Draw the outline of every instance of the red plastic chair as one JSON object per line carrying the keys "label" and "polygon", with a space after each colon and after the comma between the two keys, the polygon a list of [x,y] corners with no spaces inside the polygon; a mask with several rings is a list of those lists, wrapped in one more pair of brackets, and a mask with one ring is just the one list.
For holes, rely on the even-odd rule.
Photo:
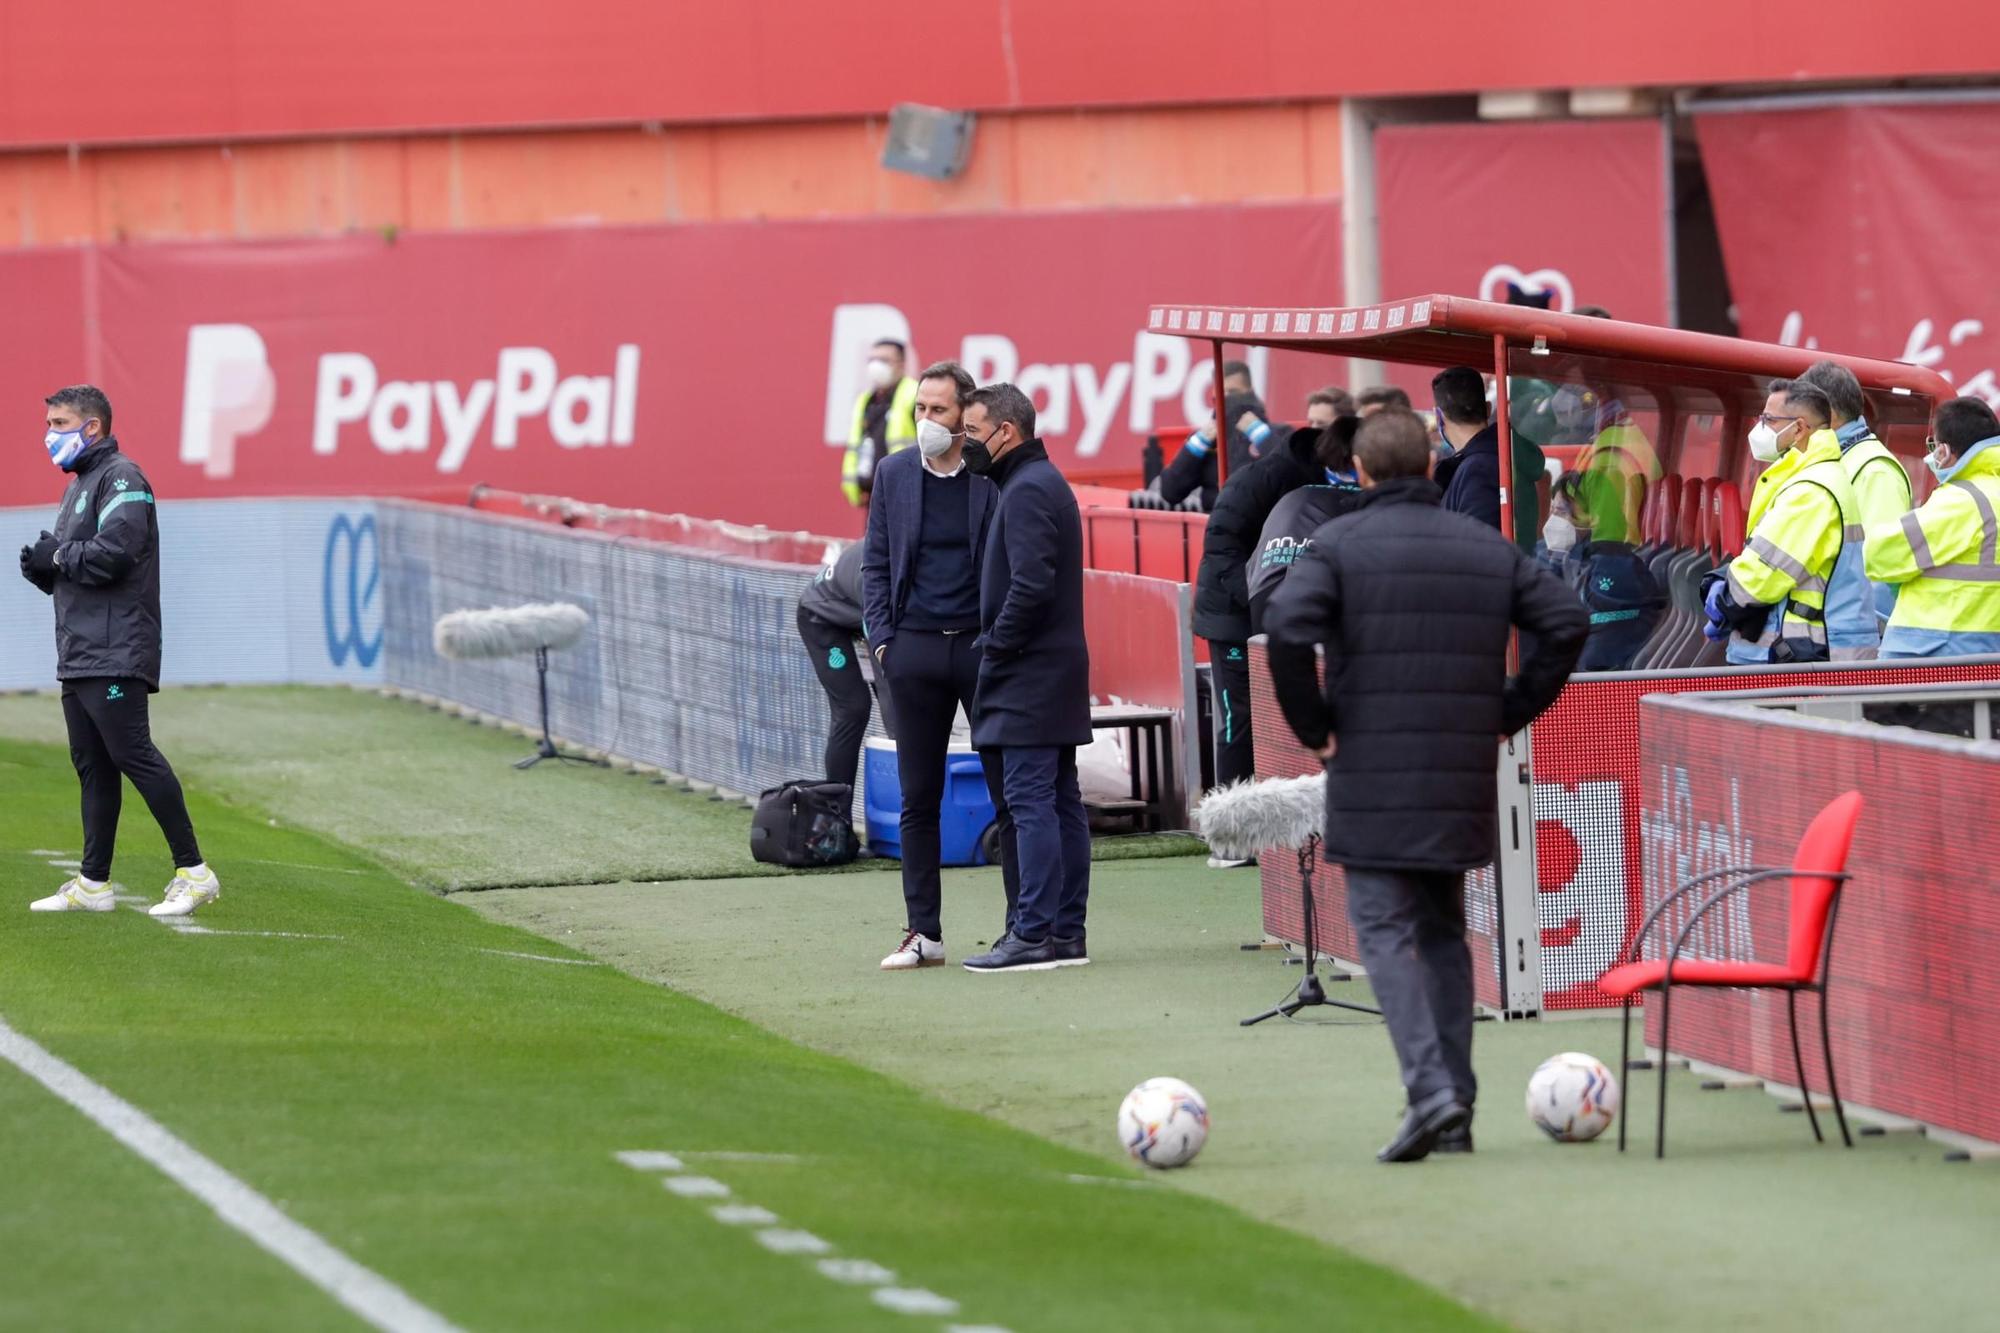
{"label": "red plastic chair", "polygon": [[[1816,816],[1801,839],[1790,867],[1733,867],[1702,875],[1679,886],[1647,916],[1628,949],[1625,960],[1598,978],[1600,989],[1623,1000],[1621,1044],[1621,1090],[1630,1071],[1629,1039],[1632,996],[1644,990],[1660,991],[1662,1022],[1657,1157],[1664,1157],[1671,986],[1782,989],[1786,994],[1791,1041],[1801,1093],[1816,1141],[1824,1141],[1806,1081],[1796,1021],[1796,994],[1805,990],[1820,995],[1821,1038],[1829,1086],[1844,1145],[1853,1146],[1835,1076],[1828,1024],[1828,974],[1841,887],[1850,876],[1844,870],[1864,800],[1857,790],[1836,798]],[[1790,881],[1790,922],[1787,960],[1782,964],[1681,959],[1680,955],[1699,920],[1724,899],[1755,884]],[[1699,886],[1721,881],[1723,886],[1704,897],[1674,939],[1665,961],[1638,959],[1645,937],[1667,909]],[[1619,1116],[1619,1150],[1626,1149],[1625,1113]]]}

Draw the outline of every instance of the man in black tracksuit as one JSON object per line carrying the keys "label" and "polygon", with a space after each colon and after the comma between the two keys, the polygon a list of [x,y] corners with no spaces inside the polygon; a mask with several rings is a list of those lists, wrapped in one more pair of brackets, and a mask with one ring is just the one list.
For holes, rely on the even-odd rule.
{"label": "man in black tracksuit", "polygon": [[[861,674],[860,659],[866,652],[863,629],[862,586],[863,543],[852,543],[833,565],[823,570],[801,595],[796,615],[798,630],[828,701],[831,719],[824,760],[826,781],[849,787],[850,801],[871,709],[870,687]],[[886,730],[894,734],[892,708],[885,681],[877,675],[874,699],[879,701]]]}
{"label": "man in black tracksuit", "polygon": [[157,519],[152,489],[138,466],[122,454],[111,432],[112,410],[102,391],[88,385],[66,388],[47,398],[47,447],[52,461],[72,475],[54,529],[20,552],[22,575],[54,599],[59,677],[73,763],[81,782],[84,844],[80,872],[52,895],[31,904],[33,911],[110,911],[116,906],[108,883],[122,798],[121,778],[130,778],[158,822],[172,854],[175,874],[163,901],[149,910],[155,916],[184,916],[219,896],[219,883],[202,858],[177,777],[150,738],[149,696],[160,688],[161,644]]}
{"label": "man in black tracksuit", "polygon": [[1218,786],[1254,778],[1255,766],[1251,729],[1247,640],[1252,636],[1248,577],[1265,521],[1281,499],[1299,488],[1326,478],[1327,469],[1318,456],[1323,437],[1334,429],[1300,428],[1242,471],[1232,473],[1218,496],[1205,530],[1193,611],[1193,632],[1208,642],[1212,686],[1216,782]]}
{"label": "man in black tracksuit", "polygon": [[[1362,957],[1399,1058],[1408,1109],[1399,1134],[1378,1154],[1383,1161],[1416,1161],[1440,1146],[1470,1151],[1469,1127],[1476,1088],[1471,1059],[1474,998],[1463,903],[1464,873],[1493,861],[1498,834],[1497,743],[1526,726],[1555,700],[1583,645],[1588,626],[1580,602],[1552,573],[1480,521],[1440,508],[1441,492],[1428,475],[1433,454],[1427,430],[1411,413],[1384,411],[1366,420],[1355,442],[1364,496],[1358,509],[1320,528],[1265,609],[1265,628],[1272,642],[1309,650],[1270,657],[1277,697],[1299,740],[1326,763],[1325,857],[1346,870],[1349,909]],[[1515,678],[1505,674],[1510,625],[1534,640]],[[1324,645],[1327,681],[1322,695],[1309,649]]]}

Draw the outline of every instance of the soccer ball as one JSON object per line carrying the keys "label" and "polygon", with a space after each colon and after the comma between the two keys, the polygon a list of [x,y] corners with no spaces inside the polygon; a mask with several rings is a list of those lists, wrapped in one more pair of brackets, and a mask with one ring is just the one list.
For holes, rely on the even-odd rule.
{"label": "soccer ball", "polygon": [[1549,1058],[1538,1067],[1529,1081],[1525,1105],[1533,1122],[1558,1142],[1579,1142],[1594,1139],[1610,1125],[1620,1106],[1620,1090],[1616,1079],[1602,1062],[1587,1054],[1569,1051]]}
{"label": "soccer ball", "polygon": [[1153,1168],[1172,1168],[1186,1165],[1199,1153],[1208,1135],[1209,1117],[1204,1098],[1185,1081],[1162,1076],[1143,1081],[1126,1096],[1117,1115],[1117,1131],[1121,1143],[1134,1159]]}

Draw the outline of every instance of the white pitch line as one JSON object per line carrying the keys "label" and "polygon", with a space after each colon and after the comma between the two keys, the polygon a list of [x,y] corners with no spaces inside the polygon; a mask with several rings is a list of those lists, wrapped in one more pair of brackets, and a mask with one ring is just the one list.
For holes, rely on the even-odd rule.
{"label": "white pitch line", "polygon": [[70,1105],[213,1210],[219,1218],[371,1325],[387,1333],[463,1333],[456,1325],[420,1303],[385,1278],[359,1264],[283,1212],[277,1206],[138,1109],[0,1020],[0,1056]]}
{"label": "white pitch line", "polygon": [[82,864],[81,860],[73,859],[49,859],[47,863],[50,867],[81,870]]}
{"label": "white pitch line", "polygon": [[357,876],[364,875],[370,872],[362,869],[336,867],[287,861],[250,858],[233,858],[234,863],[264,865]]}
{"label": "white pitch line", "polygon": [[[755,1233],[757,1241],[771,1252],[788,1255],[819,1256],[815,1267],[822,1276],[845,1285],[871,1287],[870,1298],[884,1309],[912,1316],[952,1317],[960,1312],[960,1303],[927,1289],[898,1287],[896,1273],[870,1260],[834,1256],[832,1243],[807,1231],[778,1227],[778,1216],[753,1204],[736,1203],[712,1206],[710,1215],[725,1225],[764,1227]],[[708,1177],[678,1175],[685,1167],[683,1157],[736,1161],[798,1161],[793,1155],[734,1152],[671,1152],[644,1150],[614,1152],[614,1158],[637,1172],[662,1172],[661,1183],[667,1190],[683,1197],[731,1197],[728,1185]],[[1010,1333],[999,1325],[948,1325],[943,1333]]]}
{"label": "white pitch line", "polygon": [[491,955],[566,965],[594,966],[604,966],[600,960],[563,958],[523,952],[481,948],[476,951]]}

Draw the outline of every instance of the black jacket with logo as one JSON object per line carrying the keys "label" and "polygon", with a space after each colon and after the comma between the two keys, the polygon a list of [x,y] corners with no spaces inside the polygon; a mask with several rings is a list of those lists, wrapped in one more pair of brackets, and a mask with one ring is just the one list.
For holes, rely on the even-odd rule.
{"label": "black jacket with logo", "polygon": [[[1327,768],[1325,857],[1332,863],[1370,868],[1463,871],[1485,865],[1496,854],[1498,740],[1528,725],[1554,701],[1575,664],[1588,630],[1583,606],[1554,575],[1479,521],[1442,510],[1440,489],[1424,478],[1399,478],[1366,490],[1359,508],[1320,529],[1273,596],[1264,616],[1272,644],[1324,645],[1326,684],[1322,693],[1310,655],[1272,653],[1271,670],[1280,706],[1303,744],[1317,749],[1332,735],[1338,746]],[[1512,679],[1506,669],[1509,624],[1522,630],[1526,657]]]}
{"label": "black jacket with logo", "polygon": [[1312,547],[1314,533],[1330,521],[1358,507],[1364,492],[1355,482],[1303,485],[1281,498],[1266,519],[1247,572],[1251,635],[1263,634],[1263,617],[1266,606],[1299,556]]}
{"label": "black jacket with logo", "polygon": [[1192,629],[1196,636],[1218,642],[1244,642],[1252,635],[1248,573],[1266,520],[1283,496],[1325,475],[1316,458],[1320,432],[1310,426],[1291,432],[1283,442],[1240,472],[1232,472],[1216,501],[1205,530],[1193,608]]}
{"label": "black jacket with logo", "polygon": [[847,547],[831,567],[823,569],[800,596],[801,609],[836,627],[859,633],[863,624],[862,563],[865,543],[854,542]]}
{"label": "black jacket with logo", "polygon": [[120,451],[115,437],[108,437],[86,450],[77,460],[54,527],[57,572],[53,588],[59,679],[136,678],[158,691],[162,650],[156,506],[150,485],[140,468]]}

